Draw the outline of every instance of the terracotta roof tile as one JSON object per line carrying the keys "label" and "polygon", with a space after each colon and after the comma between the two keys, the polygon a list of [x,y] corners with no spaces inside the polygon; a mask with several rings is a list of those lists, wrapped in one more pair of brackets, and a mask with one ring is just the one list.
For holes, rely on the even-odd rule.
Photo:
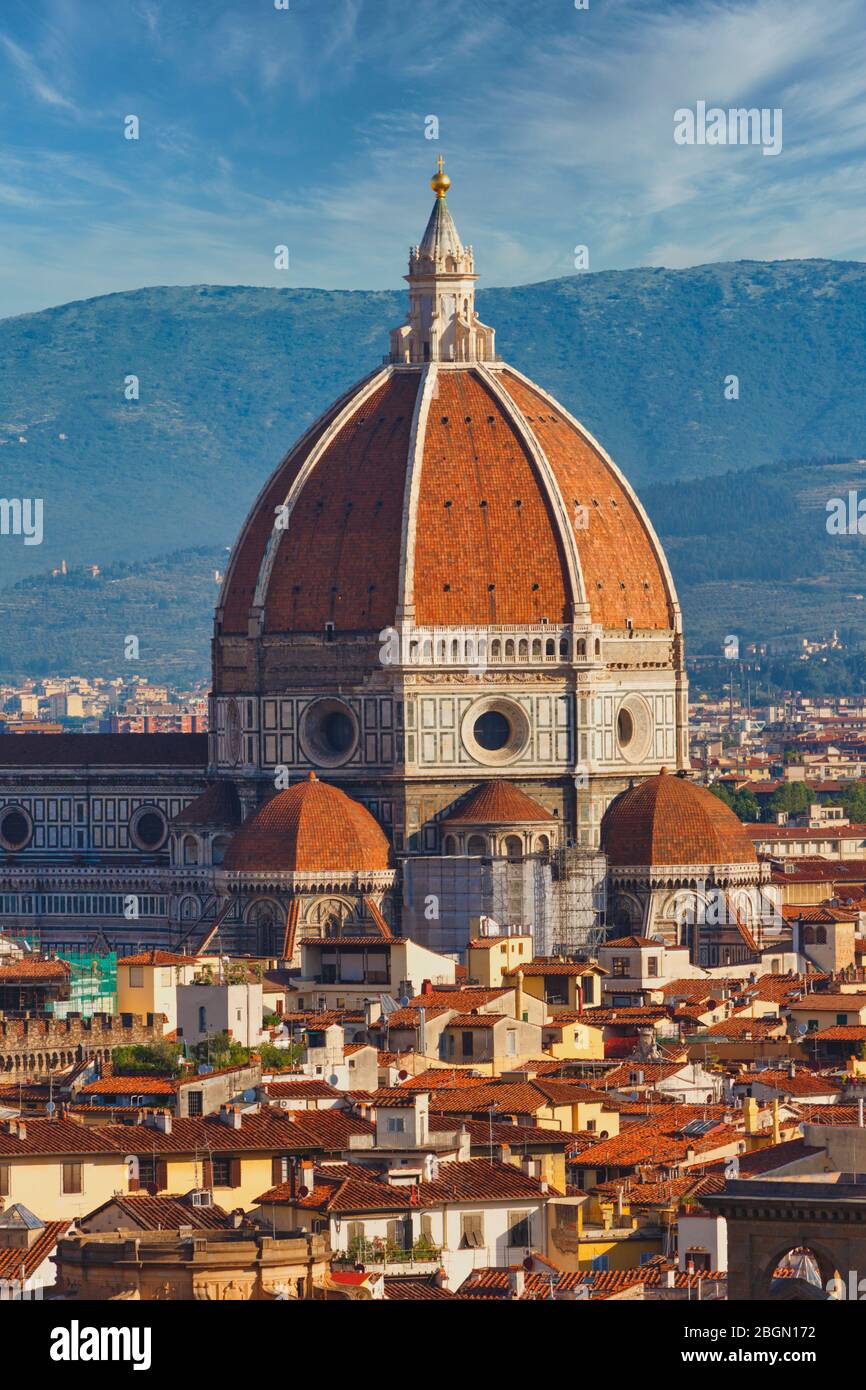
{"label": "terracotta roof tile", "polygon": [[616,797],[609,806],[602,820],[601,843],[611,866],[758,864],[755,849],[734,812],[709,791],[680,776],[669,775],[663,771],[659,776],[648,778]]}
{"label": "terracotta roof tile", "polygon": [[443,818],[443,824],[467,824],[476,825],[519,824],[553,821],[555,817],[539,803],[515,785],[505,780],[497,779],[482,783],[471,791],[456,809]]}
{"label": "terracotta roof tile", "polygon": [[322,782],[311,772],[308,778],[276,794],[251,817],[234,836],[224,858],[223,869],[233,871],[280,870],[284,871],[355,870],[373,871],[387,869],[390,861],[390,843],[368,810],[332,784]]}

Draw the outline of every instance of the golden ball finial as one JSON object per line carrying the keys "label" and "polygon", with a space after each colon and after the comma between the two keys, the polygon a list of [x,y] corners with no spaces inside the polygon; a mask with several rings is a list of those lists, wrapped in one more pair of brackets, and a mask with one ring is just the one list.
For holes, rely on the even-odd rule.
{"label": "golden ball finial", "polygon": [[440,154],[438,158],[438,167],[437,172],[433,177],[431,181],[431,187],[438,198],[444,198],[451,185],[451,178],[444,172],[443,163],[443,158]]}

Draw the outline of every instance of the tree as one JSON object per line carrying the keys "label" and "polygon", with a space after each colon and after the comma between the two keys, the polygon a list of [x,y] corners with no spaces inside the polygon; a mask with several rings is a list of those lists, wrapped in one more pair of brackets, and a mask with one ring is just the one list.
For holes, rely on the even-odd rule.
{"label": "tree", "polygon": [[162,1076],[175,1074],[178,1070],[183,1049],[181,1044],[165,1041],[147,1045],[131,1045],[116,1049],[112,1056],[113,1068],[115,1075],[133,1075]]}
{"label": "tree", "polygon": [[753,822],[758,820],[760,815],[760,806],[752,791],[747,788],[743,788],[734,795],[732,808],[739,819],[745,822]]}

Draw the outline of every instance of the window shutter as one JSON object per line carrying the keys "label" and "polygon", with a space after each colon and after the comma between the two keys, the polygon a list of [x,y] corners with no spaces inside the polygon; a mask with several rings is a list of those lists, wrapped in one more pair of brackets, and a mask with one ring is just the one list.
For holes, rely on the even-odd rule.
{"label": "window shutter", "polygon": [[167,1162],[163,1160],[157,1160],[155,1167],[155,1179],[156,1185],[159,1191],[164,1191],[168,1189]]}
{"label": "window shutter", "polygon": [[203,1159],[202,1170],[202,1184],[205,1189],[213,1189],[213,1161],[209,1158]]}
{"label": "window shutter", "polygon": [[136,1192],[140,1190],[141,1186],[140,1178],[136,1177],[129,1177],[128,1184],[128,1188],[129,1192]]}
{"label": "window shutter", "polygon": [[272,1185],[279,1185],[285,1180],[284,1175],[284,1160],[281,1156],[275,1155],[272,1159]]}
{"label": "window shutter", "polygon": [[229,1186],[233,1189],[241,1186],[241,1160],[238,1158],[231,1158],[229,1164]]}

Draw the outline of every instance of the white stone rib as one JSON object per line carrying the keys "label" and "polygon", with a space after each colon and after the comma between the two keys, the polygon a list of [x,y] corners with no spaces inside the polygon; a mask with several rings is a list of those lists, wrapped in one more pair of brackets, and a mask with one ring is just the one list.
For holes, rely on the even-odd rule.
{"label": "white stone rib", "polygon": [[291,516],[304,485],[315,467],[343,428],[365,402],[393,373],[393,368],[389,366],[377,371],[349,393],[346,405],[340,410],[307,458],[296,476],[282,505],[288,508],[288,526],[279,530],[272,526],[260,568],[253,601],[253,609],[263,612],[273,566],[280,543],[290,534]]}
{"label": "white stone rib", "polygon": [[424,445],[430,405],[435,389],[438,372],[436,363],[430,363],[423,368],[413,416],[401,524],[401,545],[396,623],[401,627],[407,622],[414,625],[414,581],[415,541]]}
{"label": "white stone rib", "polygon": [[604,448],[585,427],[563,407],[561,403],[543,388],[508,363],[504,369],[532,390],[536,392],[553,408],[568,420],[597,452],[621,485],[635,508],[638,517],[646,532],[665,579],[668,590],[668,596],[674,616],[674,632],[682,634],[682,618],[680,606],[672,575],[662,546],[649,518],[631,484]]}
{"label": "white stone rib", "polygon": [[567,508],[552,467],[529,423],[517,404],[498,378],[498,374],[490,371],[480,363],[474,369],[496,398],[507,417],[515,427],[522,443],[529,453],[559,524],[571,589],[572,612],[570,623],[579,622],[582,616],[590,620],[589,604],[579,552]]}

